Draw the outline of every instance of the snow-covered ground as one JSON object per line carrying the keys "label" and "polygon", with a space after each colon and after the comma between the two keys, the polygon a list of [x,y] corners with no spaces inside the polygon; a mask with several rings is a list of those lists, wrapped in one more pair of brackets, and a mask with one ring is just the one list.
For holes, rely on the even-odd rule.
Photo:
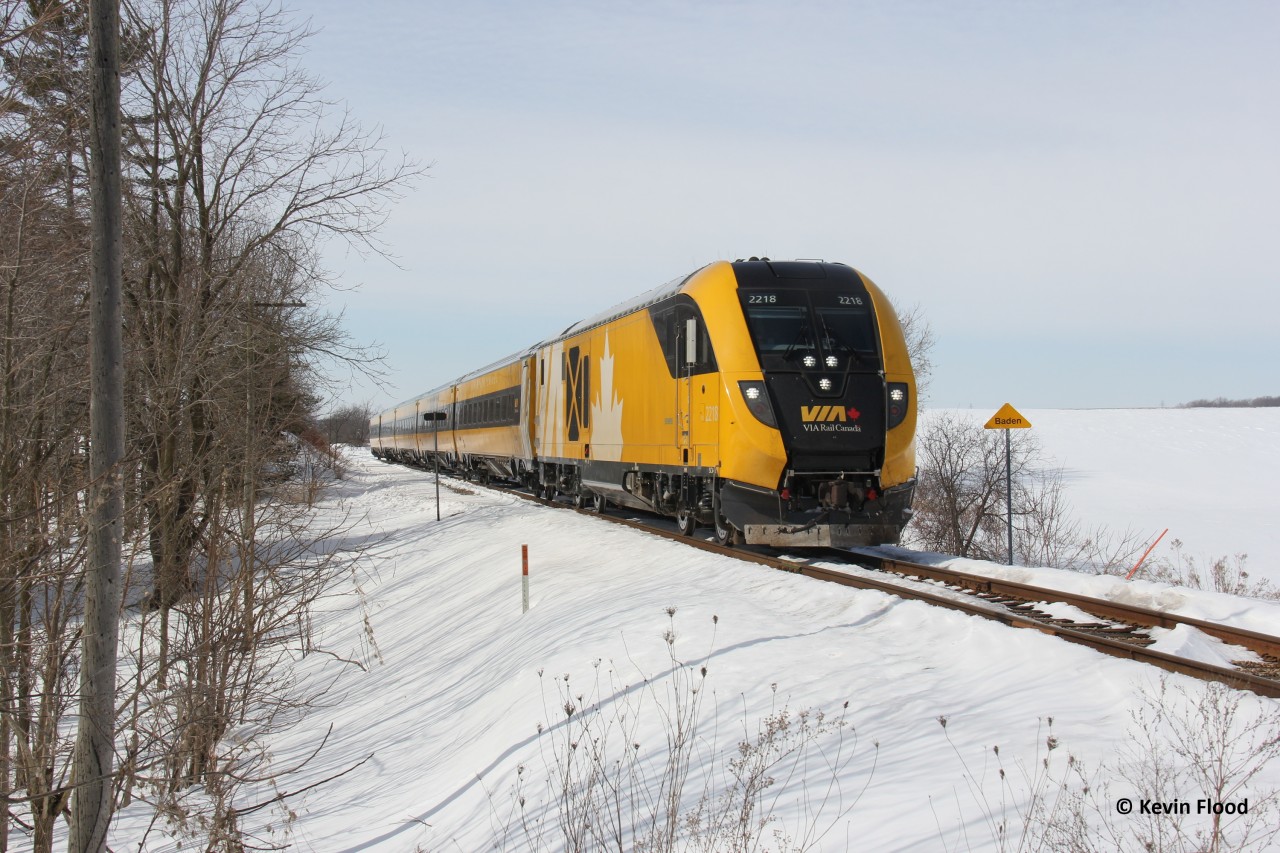
{"label": "snow-covered ground", "polygon": [[[294,849],[328,851],[563,849],[555,814],[557,749],[594,746],[581,727],[610,725],[606,763],[629,753],[651,769],[667,754],[667,719],[674,708],[698,702],[698,726],[684,806],[692,809],[706,786],[723,791],[737,744],[780,708],[844,714],[849,727],[817,733],[798,768],[781,764],[764,803],[776,819],[763,833],[766,849],[779,849],[772,832],[782,829],[797,843],[816,830],[819,850],[999,850],[995,824],[1025,808],[1042,758],[1061,776],[1069,754],[1094,776],[1096,802],[1122,830],[1130,825],[1114,803],[1162,796],[1119,777],[1118,761],[1140,778],[1146,747],[1130,721],[1160,684],[1161,672],[1030,632],[877,593],[840,588],[693,549],[565,509],[553,509],[445,480],[442,521],[436,522],[432,476],[379,462],[353,451],[349,478],[330,489],[327,506],[365,519],[352,535],[372,545],[356,594],[329,598],[316,618],[320,650],[296,661],[298,689],[325,694],[308,716],[269,738],[276,767],[295,767],[325,742],[314,759],[276,783],[286,793],[338,776],[286,802],[296,816],[289,829]],[[1171,529],[1196,553],[1219,554],[1248,549],[1252,569],[1278,555],[1269,486],[1280,472],[1280,411],[1025,411],[1049,452],[1068,470],[1076,510],[1109,524]],[[965,568],[1119,597],[1280,633],[1278,605],[1151,584],[968,562]],[[151,816],[140,803],[119,816],[112,848],[137,850]],[[1194,632],[1161,638],[1165,647],[1228,661],[1222,644]],[[263,838],[286,839],[279,813],[267,808],[241,818]],[[529,547],[531,609],[521,613],[521,545]],[[1253,791],[1280,788],[1280,768],[1274,761],[1254,781]],[[1243,694],[1241,714],[1278,710],[1280,703]],[[1197,700],[1206,687],[1172,675],[1168,683]],[[1210,793],[1186,782],[1175,794],[1189,803]],[[245,805],[272,796],[262,785],[245,791]],[[175,849],[153,832],[143,849]],[[518,778],[528,823],[514,800]],[[696,695],[675,689],[681,683],[702,685]]]}
{"label": "snow-covered ground", "polygon": [[[1247,554],[1245,568],[1254,578],[1266,578],[1280,587],[1280,500],[1274,485],[1280,472],[1280,408],[1200,409],[1021,409],[1049,463],[1062,468],[1073,515],[1089,526],[1103,525],[1120,534],[1129,529],[1151,542],[1166,527],[1169,531],[1152,556],[1169,555],[1172,539],[1181,540],[1184,553],[1201,565],[1216,558]],[[991,411],[947,410],[982,424],[995,412]]]}

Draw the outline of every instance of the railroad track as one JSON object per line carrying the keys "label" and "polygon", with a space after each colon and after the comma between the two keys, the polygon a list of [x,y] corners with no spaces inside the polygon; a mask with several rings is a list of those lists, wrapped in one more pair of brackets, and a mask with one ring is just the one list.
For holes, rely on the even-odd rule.
{"label": "railroad track", "polygon": [[[1155,610],[895,559],[874,552],[825,549],[819,557],[805,559],[785,558],[749,548],[723,546],[694,536],[689,537],[619,515],[596,514],[599,518],[708,551],[819,580],[862,589],[871,589],[998,621],[1011,626],[1035,630],[1118,657],[1142,662],[1175,672],[1280,699],[1280,637]],[[1232,668],[1184,658],[1148,648],[1154,640],[1144,631],[1151,628],[1175,628],[1184,624],[1229,644],[1254,651],[1263,661],[1240,661]],[[1089,614],[1094,621],[1085,622],[1052,616],[1039,606],[1048,602],[1063,602]],[[522,491],[490,485],[495,490],[544,505],[572,509],[568,504],[535,497]],[[847,569],[820,565],[820,560],[846,563]]]}

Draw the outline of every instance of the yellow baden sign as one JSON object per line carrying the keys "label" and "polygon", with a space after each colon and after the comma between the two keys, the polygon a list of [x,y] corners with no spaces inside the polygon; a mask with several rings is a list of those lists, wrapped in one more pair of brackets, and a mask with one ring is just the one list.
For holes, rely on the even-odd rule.
{"label": "yellow baden sign", "polygon": [[1032,424],[1007,402],[998,410],[983,427],[987,429],[1031,429]]}

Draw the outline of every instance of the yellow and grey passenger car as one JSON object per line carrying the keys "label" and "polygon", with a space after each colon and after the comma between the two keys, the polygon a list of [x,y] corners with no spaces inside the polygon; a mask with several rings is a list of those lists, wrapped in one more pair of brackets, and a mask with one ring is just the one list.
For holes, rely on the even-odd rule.
{"label": "yellow and grey passenger car", "polygon": [[756,260],[717,262],[567,329],[562,334],[381,414],[370,423],[373,453],[383,459],[427,466],[436,454],[447,469],[482,479],[496,477],[526,484],[545,496],[568,495],[579,505],[636,507],[675,517],[683,533],[701,524],[714,527],[718,540],[777,545],[862,545],[896,541],[911,512],[915,467],[916,393],[902,329],[889,301],[869,279],[842,263]]}

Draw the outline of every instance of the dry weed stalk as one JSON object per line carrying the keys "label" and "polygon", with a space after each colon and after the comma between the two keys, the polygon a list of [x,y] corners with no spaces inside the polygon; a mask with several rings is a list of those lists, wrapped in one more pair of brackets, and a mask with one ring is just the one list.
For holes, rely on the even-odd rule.
{"label": "dry weed stalk", "polygon": [[[704,731],[704,699],[710,694],[707,679],[715,641],[697,664],[678,658],[674,608],[667,608],[668,626],[663,635],[670,668],[659,677],[642,676],[638,684],[623,683],[614,667],[594,660],[594,681],[587,690],[578,690],[570,674],[548,679],[542,670],[544,711],[553,722],[539,726],[541,774],[519,764],[506,816],[495,815],[497,849],[582,851],[604,849],[658,853],[677,850],[751,851],[770,843],[783,850],[811,850],[853,808],[874,772],[874,754],[862,790],[846,799],[840,780],[854,758],[858,742],[846,718],[847,704],[835,717],[816,710],[793,711],[777,704],[776,684],[771,712],[753,726],[747,721],[721,776],[714,767],[726,757],[716,744],[716,732]],[[784,828],[779,812],[785,796],[796,800],[801,825]],[[648,749],[645,740],[656,719],[663,737],[658,750]],[[554,702],[548,696],[548,681],[554,686]]]}
{"label": "dry weed stalk", "polygon": [[[1030,769],[1015,758],[1016,774],[1009,772],[998,747],[983,750],[983,764],[975,773],[961,749],[952,741],[945,716],[937,718],[962,769],[966,790],[992,847],[1001,851],[1078,851],[1082,853],[1127,850],[1167,853],[1218,853],[1269,850],[1280,837],[1280,794],[1273,780],[1280,751],[1280,714],[1271,701],[1215,683],[1182,686],[1165,676],[1132,713],[1127,742],[1112,759],[1092,768],[1069,753],[1064,762],[1054,757],[1061,744],[1052,732],[1052,718]],[[958,818],[954,839],[950,840],[935,809],[942,849],[971,849],[985,842],[969,837],[970,823]],[[1217,811],[1203,803],[1235,804],[1233,809]],[[1247,801],[1247,812],[1238,808]]]}

